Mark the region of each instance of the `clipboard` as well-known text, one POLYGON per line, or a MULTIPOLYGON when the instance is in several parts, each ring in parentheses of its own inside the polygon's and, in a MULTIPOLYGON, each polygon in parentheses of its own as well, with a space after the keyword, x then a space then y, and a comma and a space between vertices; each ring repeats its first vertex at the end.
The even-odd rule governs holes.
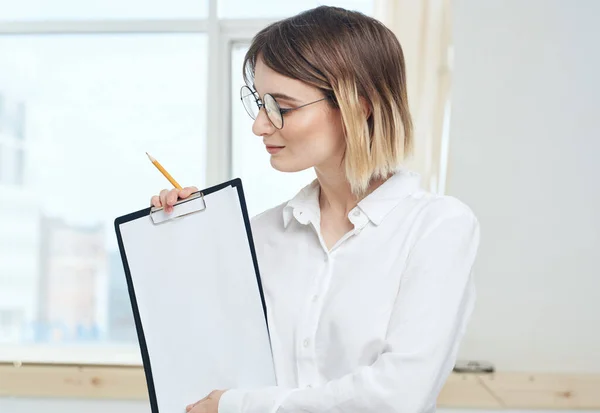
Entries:
POLYGON ((215 389, 267 387, 277 385, 267 322, 265 301, 242 184, 239 178, 200 191, 176 203, 172 212, 167 214, 162 208, 149 207, 115 219, 115 229, 127 283, 144 369, 152 413, 185 412, 185 406, 202 398, 215 389))

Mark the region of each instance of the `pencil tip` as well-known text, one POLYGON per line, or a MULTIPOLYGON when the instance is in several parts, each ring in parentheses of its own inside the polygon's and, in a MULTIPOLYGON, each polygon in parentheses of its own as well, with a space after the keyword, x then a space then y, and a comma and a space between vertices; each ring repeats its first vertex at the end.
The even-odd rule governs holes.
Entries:
POLYGON ((151 155, 150 156, 148 152, 145 152, 148 157, 151 161, 154 161, 154 159, 151 155))

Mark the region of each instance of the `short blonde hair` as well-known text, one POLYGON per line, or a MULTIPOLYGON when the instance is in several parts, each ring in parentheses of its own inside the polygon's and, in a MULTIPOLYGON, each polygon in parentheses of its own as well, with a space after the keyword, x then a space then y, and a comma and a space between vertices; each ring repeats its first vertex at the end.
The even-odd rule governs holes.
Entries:
POLYGON ((330 104, 340 110, 346 138, 346 148, 344 156, 345 173, 353 192, 359 196, 363 195, 373 178, 388 178, 412 150, 412 123, 408 105, 404 58, 401 46, 395 35, 379 21, 360 13, 334 7, 320 6, 267 26, 255 36, 244 60, 243 71, 244 79, 248 85, 252 85, 256 63, 259 55, 267 66, 284 76, 300 80, 321 90, 329 99, 330 104), (365 113, 363 102, 368 105, 369 113, 365 113))

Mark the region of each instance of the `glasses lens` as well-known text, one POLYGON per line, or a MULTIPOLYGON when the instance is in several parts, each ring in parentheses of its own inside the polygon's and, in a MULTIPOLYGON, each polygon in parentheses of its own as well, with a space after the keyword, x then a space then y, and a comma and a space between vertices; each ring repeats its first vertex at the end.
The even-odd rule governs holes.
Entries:
POLYGON ((241 100, 246 111, 252 119, 256 119, 258 112, 258 106, 256 101, 256 97, 252 90, 246 86, 242 86, 240 94, 241 96, 241 100))
POLYGON ((279 106, 275 99, 269 94, 264 94, 264 103, 267 114, 269 118, 273 124, 277 129, 281 129, 283 126, 283 120, 279 106))

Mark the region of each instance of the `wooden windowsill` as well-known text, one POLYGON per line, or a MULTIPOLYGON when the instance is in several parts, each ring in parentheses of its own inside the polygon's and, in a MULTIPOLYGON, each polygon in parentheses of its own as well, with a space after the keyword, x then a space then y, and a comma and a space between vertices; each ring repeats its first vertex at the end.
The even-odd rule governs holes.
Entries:
MULTIPOLYGON (((438 400, 438 406, 442 408, 524 409, 600 409, 600 375, 588 374, 556 374, 546 373, 501 372, 492 374, 452 374, 446 383, 438 400)), ((0 363, 0 397, 12 396, 19 397, 43 397, 140 400, 147 400, 147 389, 143 369, 138 366, 70 365, 46 364, 28 364, 16 365, 9 363, 0 363)))

